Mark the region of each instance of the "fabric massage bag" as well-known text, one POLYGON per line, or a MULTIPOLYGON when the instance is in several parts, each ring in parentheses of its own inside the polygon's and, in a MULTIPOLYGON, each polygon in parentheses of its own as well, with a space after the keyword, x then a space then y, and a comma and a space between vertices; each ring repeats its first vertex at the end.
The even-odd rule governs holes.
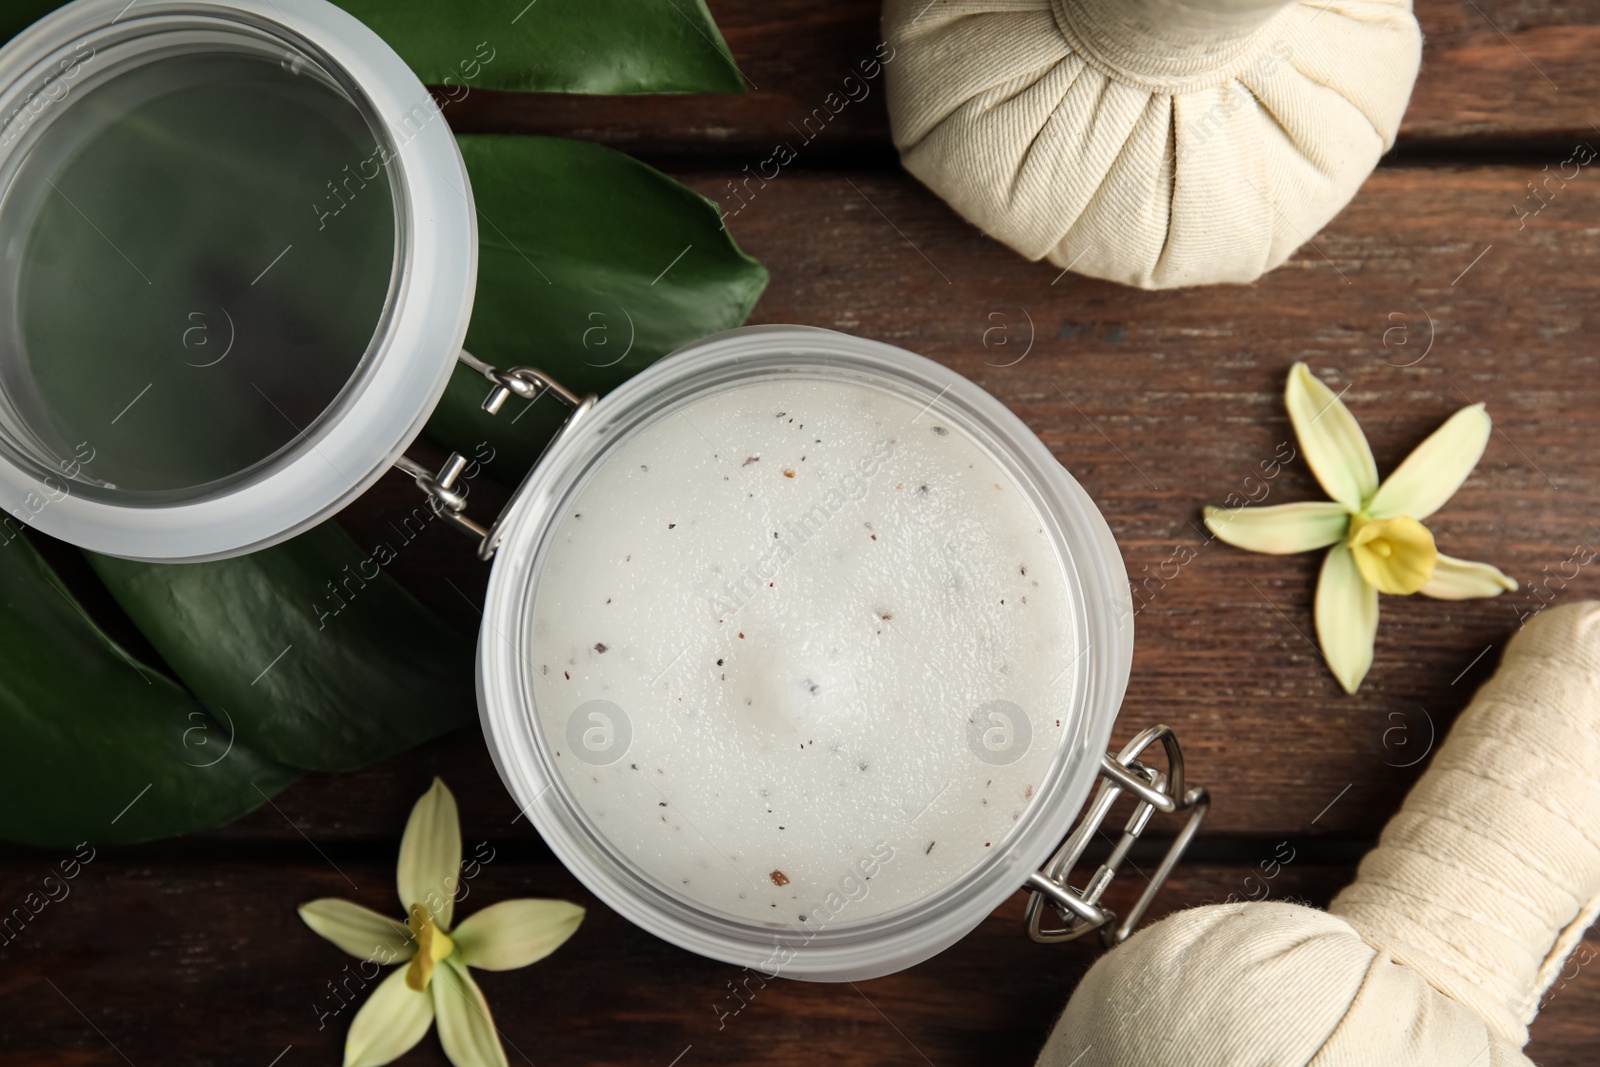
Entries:
POLYGON ((1405 0, 885 0, 882 30, 895 50, 885 68, 891 126, 904 166, 972 223, 1025 256, 1096 277, 1152 289, 1222 282, 1249 282, 1282 263, 1342 209, 1393 142, 1421 62, 1421 32, 1405 0))
POLYGON ((1076 990, 1039 1059, 1040 1067, 1337 1067, 1529 1067, 1527 1026, 1600 907, 1600 601, 1545 609, 1511 640, 1496 674, 1476 693, 1348 886, 1326 910, 1266 901, 1204 906, 1178 912, 1142 930, 1096 962, 1076 990))

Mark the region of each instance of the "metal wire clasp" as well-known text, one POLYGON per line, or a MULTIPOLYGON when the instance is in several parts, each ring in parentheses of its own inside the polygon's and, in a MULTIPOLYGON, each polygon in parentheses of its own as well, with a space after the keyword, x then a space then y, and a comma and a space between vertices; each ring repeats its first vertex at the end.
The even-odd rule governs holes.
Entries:
POLYGON ((1209 794, 1202 786, 1185 790, 1183 756, 1172 730, 1163 724, 1144 729, 1118 753, 1102 755, 1098 790, 1076 827, 1042 870, 1030 875, 1026 887, 1030 894, 1025 917, 1030 938, 1041 943, 1070 941, 1098 929, 1105 947, 1114 947, 1132 934, 1167 878, 1197 832, 1209 808, 1209 794), (1186 811, 1190 814, 1138 900, 1123 921, 1098 902, 1155 811, 1167 814, 1186 811), (1066 880, 1121 793, 1132 792, 1138 801, 1111 853, 1081 890, 1071 887, 1066 880), (1137 756, 1159 739, 1167 756, 1166 773, 1140 763, 1137 756), (1045 927, 1046 903, 1063 925, 1045 927))
MULTIPOLYGON (((467 496, 460 479, 471 463, 462 455, 452 451, 437 473, 404 455, 394 462, 394 467, 411 476, 427 498, 435 514, 479 542, 477 552, 479 558, 486 561, 492 558, 499 544, 502 523, 521 490, 521 486, 490 526, 486 527, 466 515, 467 496)), ((549 393, 571 410, 547 449, 568 434, 598 399, 592 394, 581 398, 534 367, 518 366, 503 372, 475 357, 465 350, 460 350, 458 361, 486 377, 494 385, 482 404, 483 411, 496 415, 511 394, 532 401, 549 393)), ((524 487, 532 473, 531 469, 522 481, 524 487)))

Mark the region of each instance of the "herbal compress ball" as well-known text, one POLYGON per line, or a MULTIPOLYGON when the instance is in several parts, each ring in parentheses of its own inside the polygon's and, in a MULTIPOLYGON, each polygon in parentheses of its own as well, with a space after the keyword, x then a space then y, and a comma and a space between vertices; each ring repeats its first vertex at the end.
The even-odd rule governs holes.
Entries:
POLYGON ((1326 912, 1284 903, 1227 904, 1184 910, 1146 929, 1096 963, 1076 991, 1038 1061, 1044 1067, 1123 1065, 1190 1067, 1203 1062, 1288 1067, 1362 1064, 1496 1067, 1531 1063, 1521 1052, 1540 1001, 1600 908, 1600 602, 1548 609, 1511 640, 1497 674, 1479 690, 1357 874, 1326 912))
POLYGON ((1030 259, 1044 258, 1080 273, 1152 289, 1221 282, 1248 282, 1282 263, 1344 207, 1394 139, 1420 64, 1421 36, 1408 0, 938 0, 886 0, 882 27, 894 50, 885 66, 894 139, 906 168, 974 224, 1030 259))

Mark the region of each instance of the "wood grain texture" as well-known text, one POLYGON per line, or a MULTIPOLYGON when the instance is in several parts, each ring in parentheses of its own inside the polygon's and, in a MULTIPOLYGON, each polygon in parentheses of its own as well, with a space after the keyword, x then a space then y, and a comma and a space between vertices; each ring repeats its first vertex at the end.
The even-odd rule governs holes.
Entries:
POLYGON ((1252 286, 1151 295, 1023 262, 951 219, 938 200, 901 176, 797 176, 772 183, 730 223, 745 245, 773 264, 773 285, 756 318, 827 325, 904 345, 954 367, 1002 399, 1034 429, 1100 505, 1121 546, 1140 601, 1133 679, 1121 722, 1169 721, 1182 732, 1196 779, 1227 783, 1214 811, 1213 832, 1306 825, 1347 784, 1351 791, 1316 823, 1321 831, 1374 835, 1417 771, 1408 767, 1493 668, 1499 646, 1542 604, 1600 593, 1596 569, 1568 561, 1599 538, 1600 491, 1592 474, 1593 412, 1600 401, 1594 355, 1578 340, 1597 327, 1595 243, 1583 235, 1600 215, 1600 186, 1575 180, 1522 228, 1504 207, 1527 173, 1521 168, 1382 170, 1353 205, 1287 266, 1252 286), (1334 387, 1366 427, 1382 470, 1389 470, 1456 408, 1482 399, 1499 427, 1477 472, 1432 522, 1444 552, 1499 563, 1525 587, 1496 601, 1446 603, 1385 597, 1376 666, 1357 697, 1343 695, 1321 662, 1310 621, 1317 557, 1264 557, 1207 540, 1199 509, 1235 495, 1277 503, 1323 497, 1300 461, 1267 479, 1261 465, 1294 444, 1280 398, 1287 368, 1303 358, 1334 387), (1314 765, 1283 753, 1317 751, 1314 765))
MULTIPOLYGON (((1600 247, 1584 233, 1600 218, 1600 185, 1585 173, 1521 226, 1505 207, 1527 168, 1389 168, 1301 255, 1254 286, 1153 294, 1079 278, 1021 260, 954 219, 940 202, 902 175, 789 175, 771 183, 729 222, 739 240, 771 267, 774 281, 752 320, 825 325, 902 345, 952 366, 1000 398, 1034 429, 1100 505, 1121 546, 1139 605, 1133 674, 1117 737, 1159 720, 1179 728, 1194 780, 1211 784, 1216 798, 1208 835, 1298 830, 1371 840, 1419 772, 1426 753, 1492 669, 1506 640, 1543 605, 1600 594, 1600 570, 1580 562, 1600 544, 1600 488, 1591 471, 1600 382, 1588 337, 1600 328, 1600 247), (1203 505, 1252 498, 1272 503, 1321 497, 1302 460, 1262 469, 1295 445, 1279 398, 1288 366, 1300 358, 1322 373, 1362 421, 1385 472, 1459 406, 1482 399, 1499 427, 1477 472, 1431 523, 1446 553, 1494 562, 1524 584, 1499 600, 1456 603, 1385 597, 1375 668, 1357 696, 1346 696, 1323 666, 1310 613, 1318 557, 1253 555, 1207 539, 1200 518, 1203 505)), ((471 731, 355 776, 312 776, 270 807, 213 836, 387 836, 435 772, 461 792, 471 833, 492 834, 516 813, 471 731)), ((391 569, 436 608, 472 628, 487 572, 443 526, 408 546, 391 569)), ((389 477, 343 518, 359 541, 381 539, 386 522, 415 506, 411 485, 389 477)), ((701 175, 693 183, 714 194, 718 179, 701 175)))
MULTIPOLYGON (((462 915, 510 897, 543 896, 574 900, 589 910, 576 936, 553 956, 521 972, 478 973, 512 1064, 798 1065, 825 1062, 1029 1065, 1071 988, 1099 955, 1092 943, 1034 946, 1021 931, 1023 897, 1012 897, 965 940, 932 961, 896 975, 846 986, 762 980, 739 967, 688 955, 641 931, 599 904, 558 865, 521 863, 489 856, 457 910, 462 915)), ((101 857, 86 865, 63 900, 47 905, 0 948, 7 1025, 0 1029, 0 1061, 39 1067, 182 1063, 196 1067, 260 1067, 336 1063, 349 1020, 377 979, 374 971, 314 936, 296 917, 295 904, 321 896, 345 897, 385 912, 395 911, 392 865, 368 860, 307 863, 203 862, 141 867, 101 857)), ((1168 887, 1167 907, 1250 897, 1325 905, 1351 870, 1291 863, 1265 883, 1247 867, 1185 867, 1168 887)), ((1549 998, 1528 1052, 1545 1066, 1589 1063, 1586 1035, 1600 1004, 1600 981, 1574 967, 1549 998)), ((0 901, 9 907, 37 889, 49 861, 0 871, 0 901)), ((445 1065, 436 1037, 430 1035, 403 1063, 445 1065)), ((1125 905, 1134 886, 1115 889, 1115 903, 1125 905)), ((1582 958, 1592 958, 1599 943, 1586 943, 1582 958)))
MULTIPOLYGON (((517 866, 494 859, 471 884, 459 914, 514 896, 550 896, 577 901, 590 910, 576 936, 554 956, 522 972, 479 975, 512 1063, 666 1064, 691 1047, 679 1067, 701 1064, 803 1064, 846 1054, 863 1063, 953 1063, 1029 1064, 1063 996, 1097 955, 1090 945, 1033 946, 1021 932, 1021 897, 1011 900, 960 945, 922 968, 850 987, 775 981, 763 987, 742 968, 684 954, 607 911, 557 865, 517 866)), ((371 862, 170 865, 160 870, 115 868, 98 859, 83 869, 65 900, 47 907, 3 950, 8 1024, 0 1033, 0 1056, 34 1066, 169 1062, 178 1019, 211 1018, 219 1025, 196 1028, 181 1045, 185 1064, 265 1065, 292 1044, 284 1063, 334 1063, 351 1016, 373 982, 373 972, 312 935, 298 919, 293 905, 323 895, 346 897, 387 912, 395 910, 391 865, 371 862), (151 990, 160 989, 165 1008, 152 1012, 151 990), (132 930, 140 931, 138 952, 125 948, 132 930)), ((1346 871, 1289 867, 1272 884, 1278 894, 1328 899, 1346 871)), ((1189 871, 1172 898, 1198 902, 1237 890, 1238 871, 1189 871)), ((0 876, 0 900, 22 899, 37 879, 20 870, 0 876)), ((432 1036, 405 1063, 446 1064, 432 1036)))
MULTIPOLYGON (((457 129, 558 133, 595 139, 660 161, 724 206, 733 235, 772 270, 772 284, 751 321, 823 325, 903 345, 965 373, 1020 414, 1099 503, 1122 548, 1139 606, 1133 675, 1117 738, 1157 720, 1179 728, 1194 780, 1210 785, 1216 802, 1205 836, 1158 903, 1156 912, 1260 891, 1259 864, 1282 838, 1302 851, 1266 891, 1325 905, 1520 624, 1545 606, 1600 595, 1592 553, 1600 549, 1600 479, 1593 473, 1600 395, 1593 338, 1600 323, 1600 188, 1592 165, 1560 179, 1569 141, 1591 137, 1600 8, 1562 0, 1418 0, 1427 40, 1423 70, 1398 150, 1349 207, 1285 266, 1254 285, 1152 295, 1028 264, 974 231, 895 167, 880 90, 841 113, 778 180, 735 184, 877 44, 876 3, 710 2, 753 87, 749 96, 609 99, 472 95, 448 111, 457 129), (1319 660, 1310 617, 1316 558, 1252 556, 1207 539, 1199 508, 1230 499, 1275 503, 1321 496, 1301 460, 1275 465, 1294 444, 1280 400, 1285 370, 1300 358, 1344 394, 1387 471, 1456 407, 1483 399, 1498 428, 1478 472, 1431 522, 1444 552, 1493 561, 1524 584, 1515 595, 1460 605, 1385 597, 1376 666, 1357 697, 1344 696, 1319 660)), ((1019 933, 1022 899, 1015 896, 961 944, 911 971, 854 987, 748 981, 738 968, 691 956, 647 935, 600 905, 547 853, 499 782, 478 735, 468 730, 355 775, 312 775, 233 826, 178 841, 102 853, 71 885, 71 895, 0 935, 0 1066, 170 1063, 266 1067, 335 1062, 362 983, 344 957, 302 927, 292 907, 316 895, 346 896, 391 911, 394 848, 411 803, 438 773, 459 796, 467 842, 496 849, 462 910, 514 896, 563 896, 591 908, 582 930, 563 951, 529 970, 482 978, 515 1063, 1028 1064, 1072 987, 1096 956, 1090 946, 1035 947, 1019 933)), ((427 603, 470 632, 489 573, 442 524, 407 544, 389 569, 427 603)), ((1591 1065, 1600 1009, 1593 933, 1548 997, 1527 1053, 1546 1067, 1591 1065)), ((359 542, 372 546, 417 505, 413 485, 390 475, 340 518, 359 542)), ((0 910, 21 907, 60 856, 0 848, 0 910)), ((432 1036, 404 1063, 446 1063, 432 1036)), ((1137 883, 1114 889, 1122 907, 1137 883)))
MULTIPOLYGON (((832 2, 713 0, 709 4, 748 82, 746 95, 608 98, 471 92, 447 110, 454 127, 469 132, 534 131, 596 140, 651 159, 692 161, 714 155, 755 167, 781 141, 802 147, 805 121, 881 43, 877 3, 842 0, 832 2)), ((1554 142, 1596 137, 1592 102, 1600 88, 1600 71, 1592 61, 1600 44, 1600 8, 1573 0, 1417 0, 1415 7, 1425 38, 1422 73, 1401 129, 1401 152, 1448 143, 1554 142)), ((802 148, 801 167, 848 165, 893 158, 880 79, 863 98, 828 119, 824 134, 802 148)))

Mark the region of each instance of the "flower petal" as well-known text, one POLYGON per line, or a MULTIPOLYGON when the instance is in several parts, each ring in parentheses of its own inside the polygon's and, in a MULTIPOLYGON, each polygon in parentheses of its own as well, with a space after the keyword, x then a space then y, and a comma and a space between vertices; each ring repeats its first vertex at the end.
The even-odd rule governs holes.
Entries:
POLYGON ((405 983, 405 968, 392 972, 377 988, 355 1016, 346 1039, 344 1067, 375 1067, 392 1062, 413 1048, 425 1035, 434 1018, 434 1003, 430 996, 412 991, 405 983))
POLYGON ((301 905, 298 910, 301 917, 312 930, 353 956, 372 962, 387 964, 405 962, 415 953, 415 944, 406 925, 349 901, 333 898, 324 898, 301 905))
POLYGON ((453 959, 446 959, 436 972, 433 984, 433 996, 441 1044, 454 1067, 509 1067, 487 1004, 477 985, 464 968, 453 959))
POLYGON ((1483 404, 1478 403, 1457 411, 1406 458, 1384 481, 1372 498, 1366 512, 1377 519, 1403 515, 1424 519, 1439 509, 1456 491, 1472 471, 1481 457, 1491 434, 1492 424, 1483 404))
POLYGON ((584 908, 564 901, 532 899, 503 901, 476 913, 462 922, 453 935, 457 949, 456 959, 467 965, 488 970, 507 970, 527 966, 550 955, 576 931, 585 914, 584 908))
POLYGON ((1344 537, 1351 513, 1340 503, 1319 501, 1262 507, 1243 507, 1232 509, 1208 507, 1204 510, 1204 521, 1213 534, 1229 544, 1251 551, 1275 554, 1299 553, 1331 545, 1344 537))
POLYGON ((1517 589, 1517 582, 1490 564, 1461 560, 1439 553, 1432 579, 1420 591, 1423 595, 1438 599, 1458 600, 1493 597, 1517 589))
POLYGON ((1321 570, 1315 601, 1316 628, 1323 653, 1331 670, 1348 694, 1354 694, 1371 665, 1378 618, 1378 591, 1364 581, 1348 545, 1337 545, 1328 552, 1321 570))
POLYGON ((1393 595, 1408 595, 1419 591, 1432 579, 1438 555, 1432 534, 1423 524, 1408 516, 1402 515, 1382 520, 1370 520, 1357 516, 1352 522, 1348 543, 1364 580, 1382 593, 1393 595))
POLYGON ((461 843, 457 807, 452 794, 436 777, 432 786, 416 803, 409 818, 401 843, 397 875, 398 889, 402 904, 408 914, 413 904, 423 904, 439 925, 448 929, 451 922, 461 863, 461 843))
POLYGON ((1291 370, 1285 392, 1285 404, 1305 457, 1313 472, 1330 497, 1353 511, 1360 510, 1378 487, 1377 469, 1369 446, 1358 424, 1338 396, 1312 374, 1303 362, 1297 362, 1291 370))

